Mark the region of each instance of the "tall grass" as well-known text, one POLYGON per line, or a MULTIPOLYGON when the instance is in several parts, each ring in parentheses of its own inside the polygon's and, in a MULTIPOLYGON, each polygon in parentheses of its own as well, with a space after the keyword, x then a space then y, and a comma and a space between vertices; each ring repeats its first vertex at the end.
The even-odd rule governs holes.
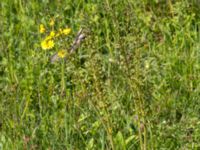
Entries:
POLYGON ((149 0, 138 1, 134 0, 80 0, 76 1, 70 0, 63 1, 59 0, 52 1, 46 0, 41 1, 37 0, 24 1, 20 0, 2 0, 0 4, 0 80, 0 149, 102 149, 125 150, 140 149, 144 150, 153 149, 200 149, 200 43, 200 34, 199 29, 200 21, 198 1, 179 0, 175 1, 149 0), (69 46, 79 29, 83 27, 87 37, 76 51, 65 60, 51 63, 49 58, 56 50, 42 50, 40 43, 42 38, 38 30, 40 23, 47 25, 51 17, 56 17, 56 27, 68 26, 72 28, 72 33, 65 45, 69 46))

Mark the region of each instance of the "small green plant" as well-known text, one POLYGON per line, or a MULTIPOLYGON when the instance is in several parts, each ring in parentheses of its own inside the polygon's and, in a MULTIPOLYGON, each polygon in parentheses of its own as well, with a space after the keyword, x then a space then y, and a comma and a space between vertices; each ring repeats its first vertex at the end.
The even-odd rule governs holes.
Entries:
POLYGON ((128 150, 136 149, 147 150, 167 149, 171 150, 178 149, 190 149, 198 150, 200 146, 200 119, 199 115, 200 105, 200 52, 200 24, 199 5, 197 0, 166 0, 143 0, 139 1, 133 0, 103 0, 99 1, 89 0, 79 0, 55 1, 45 0, 41 2, 33 0, 26 1, 18 0, 1 0, 0 7, 0 106, 0 149, 10 150, 21 149, 70 149, 128 150))

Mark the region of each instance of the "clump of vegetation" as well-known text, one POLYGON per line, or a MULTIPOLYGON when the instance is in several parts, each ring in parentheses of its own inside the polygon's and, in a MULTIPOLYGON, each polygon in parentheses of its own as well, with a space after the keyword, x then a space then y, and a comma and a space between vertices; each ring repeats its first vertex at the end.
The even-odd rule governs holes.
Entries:
POLYGON ((27 2, 19 1, 2 0, 0 7, 0 35, 1 39, 0 50, 0 133, 0 149, 114 149, 122 150, 129 149, 199 149, 200 133, 200 55, 199 51, 200 45, 200 36, 199 32, 200 18, 199 14, 200 8, 198 1, 180 0, 174 1, 170 0, 166 1, 161 0, 123 1, 119 0, 105 1, 81 0, 77 1, 69 0, 64 2, 59 0, 53 1, 45 0, 41 2, 31 0, 27 2))

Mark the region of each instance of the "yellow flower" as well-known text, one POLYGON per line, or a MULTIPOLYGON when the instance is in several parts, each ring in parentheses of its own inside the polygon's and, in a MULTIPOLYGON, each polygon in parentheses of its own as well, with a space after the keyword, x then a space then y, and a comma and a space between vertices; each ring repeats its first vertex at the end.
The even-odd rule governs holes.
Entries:
POLYGON ((45 32, 45 28, 43 24, 40 24, 39 29, 40 33, 44 33, 45 32))
POLYGON ((65 50, 61 50, 59 51, 58 52, 58 57, 63 58, 67 55, 67 51, 65 50))
POLYGON ((55 22, 53 18, 51 18, 49 24, 50 26, 54 26, 55 22))
POLYGON ((44 50, 53 48, 55 44, 53 40, 48 40, 46 39, 42 41, 41 44, 42 49, 44 49, 44 50))
POLYGON ((71 28, 66 28, 62 30, 62 33, 66 35, 67 35, 71 32, 71 28))
POLYGON ((52 40, 52 38, 56 37, 55 31, 51 31, 49 35, 45 38, 46 41, 51 40, 52 40))
POLYGON ((49 36, 52 38, 55 36, 55 32, 53 31, 51 31, 49 36))

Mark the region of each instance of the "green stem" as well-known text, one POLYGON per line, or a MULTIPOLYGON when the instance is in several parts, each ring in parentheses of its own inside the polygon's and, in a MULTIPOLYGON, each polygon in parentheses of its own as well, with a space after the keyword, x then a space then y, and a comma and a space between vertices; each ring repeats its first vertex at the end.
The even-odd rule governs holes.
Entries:
POLYGON ((61 72, 61 95, 63 95, 63 93, 65 90, 65 83, 64 74, 65 64, 63 59, 62 63, 61 72))

